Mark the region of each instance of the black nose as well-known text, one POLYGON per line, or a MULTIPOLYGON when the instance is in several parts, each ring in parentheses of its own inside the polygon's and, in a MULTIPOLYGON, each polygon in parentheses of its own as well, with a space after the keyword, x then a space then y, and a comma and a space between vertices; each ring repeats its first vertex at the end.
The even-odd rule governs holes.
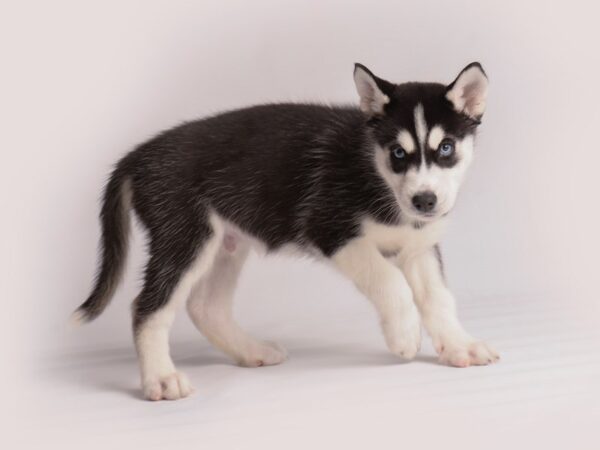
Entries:
POLYGON ((426 213, 431 212, 434 208, 436 204, 437 198, 433 192, 429 191, 425 191, 415 194, 412 198, 412 204, 418 211, 422 213, 426 213))

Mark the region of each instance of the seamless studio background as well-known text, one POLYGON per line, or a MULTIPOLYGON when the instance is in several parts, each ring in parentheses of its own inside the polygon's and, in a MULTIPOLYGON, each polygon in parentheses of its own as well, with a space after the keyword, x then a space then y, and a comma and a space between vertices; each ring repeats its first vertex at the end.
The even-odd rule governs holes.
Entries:
POLYGON ((54 2, 3 2, 0 13, 2 148, 2 177, 3 372, 9 429, 4 439, 23 446, 39 442, 71 449, 83 442, 93 447, 116 442, 213 448, 296 447, 338 445, 348 448, 375 443, 451 442, 500 446, 504 439, 536 439, 548 447, 577 442, 577 448, 592 448, 591 425, 598 416, 599 334, 597 279, 599 163, 598 149, 599 100, 598 5, 583 1, 393 1, 127 1, 83 2, 61 0, 54 2), (358 102, 352 79, 353 62, 360 62, 390 81, 452 81, 463 66, 478 59, 490 77, 490 95, 475 159, 442 245, 449 282, 457 296, 466 325, 475 335, 493 342, 504 358, 500 365, 459 371, 437 366, 428 343, 418 361, 404 365, 387 354, 371 307, 346 281, 322 264, 281 258, 250 258, 236 298, 239 321, 254 334, 281 342, 290 352, 290 360, 280 367, 251 370, 237 368, 208 345, 181 311, 171 338, 175 360, 192 378, 197 394, 185 402, 152 404, 139 400, 137 370, 130 329, 129 304, 138 291, 145 256, 143 231, 135 227, 126 278, 106 313, 95 323, 74 331, 67 326, 69 314, 88 294, 96 265, 99 195, 113 163, 133 146, 165 128, 219 111, 270 101, 358 102))

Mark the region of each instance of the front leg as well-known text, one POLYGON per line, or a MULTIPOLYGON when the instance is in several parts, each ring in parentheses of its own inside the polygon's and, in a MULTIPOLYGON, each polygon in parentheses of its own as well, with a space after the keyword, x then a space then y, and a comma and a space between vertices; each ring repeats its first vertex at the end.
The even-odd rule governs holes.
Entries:
POLYGON ((374 245, 364 238, 358 238, 351 241, 333 255, 331 259, 340 271, 350 278, 361 292, 372 301, 380 317, 381 324, 387 345, 391 352, 406 359, 413 359, 420 348, 421 336, 419 315, 414 303, 411 289, 402 271, 387 260, 374 245))
POLYGON ((457 315, 454 297, 447 287, 443 275, 441 257, 438 248, 432 248, 421 254, 404 259, 402 253, 395 257, 396 262, 403 270, 413 291, 417 305, 422 316, 425 327, 430 335, 441 362, 458 367, 467 367, 471 365, 484 365, 492 363, 499 359, 498 354, 485 343, 477 340, 468 334, 461 325, 457 315))

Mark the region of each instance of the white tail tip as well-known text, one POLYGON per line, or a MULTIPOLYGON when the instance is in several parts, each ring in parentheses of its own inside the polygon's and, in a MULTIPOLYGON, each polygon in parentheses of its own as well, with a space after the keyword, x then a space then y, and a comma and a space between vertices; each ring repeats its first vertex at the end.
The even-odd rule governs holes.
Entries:
POLYGON ((80 327, 82 325, 87 322, 84 312, 78 309, 79 310, 74 311, 71 316, 69 322, 71 327, 74 328, 80 327))

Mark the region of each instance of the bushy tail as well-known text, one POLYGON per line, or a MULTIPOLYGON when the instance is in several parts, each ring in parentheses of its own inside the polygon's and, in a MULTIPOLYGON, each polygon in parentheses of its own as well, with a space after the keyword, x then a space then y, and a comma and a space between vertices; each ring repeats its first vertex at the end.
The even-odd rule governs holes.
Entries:
POLYGON ((122 276, 126 259, 130 220, 129 212, 131 200, 130 182, 121 168, 117 167, 114 171, 105 189, 100 217, 102 232, 100 244, 101 258, 94 287, 88 298, 73 314, 72 320, 76 323, 84 323, 93 320, 102 313, 110 301, 122 276))

